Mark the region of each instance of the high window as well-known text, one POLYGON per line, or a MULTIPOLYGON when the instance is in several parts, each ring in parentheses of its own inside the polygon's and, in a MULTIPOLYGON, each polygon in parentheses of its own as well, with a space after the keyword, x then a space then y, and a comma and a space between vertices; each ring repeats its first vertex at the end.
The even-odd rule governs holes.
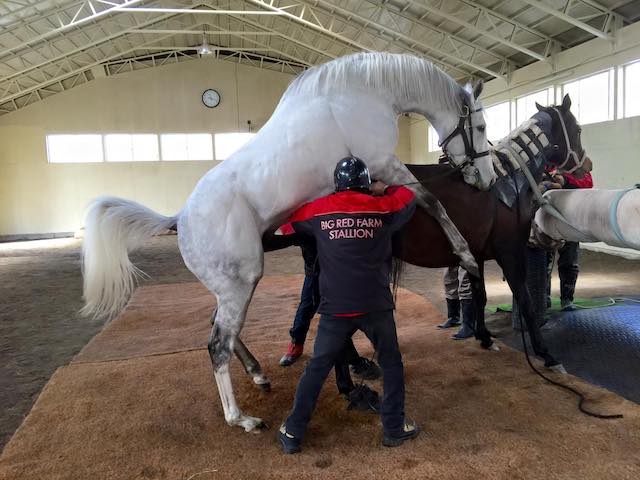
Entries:
POLYGON ((227 133, 223 134, 215 134, 215 146, 216 160, 225 160, 253 138, 256 135, 252 133, 227 133))
POLYGON ((200 160, 214 160, 213 150, 212 135, 207 133, 187 134, 181 133, 179 134, 161 134, 161 144, 162 160, 167 161, 200 160))
POLYGON ((486 114, 487 138, 492 141, 500 140, 508 135, 511 130, 511 123, 510 102, 507 101, 487 108, 485 110, 486 114))
POLYGON ((438 134, 436 131, 433 126, 429 125, 428 130, 428 150, 429 152, 433 152, 440 151, 441 149, 439 145, 438 146, 439 138, 438 134))
POLYGON ((159 161, 158 135, 152 134, 108 134, 104 136, 104 141, 105 161, 110 162, 152 161, 159 161))
MULTIPOLYGON (((640 61, 624 66, 623 70, 624 80, 624 90, 623 111, 622 113, 625 118, 640 115, 640 61)), ((620 91, 617 94, 622 95, 620 91)))
POLYGON ((540 104, 542 106, 547 106, 553 104, 554 100, 554 90, 552 86, 543 90, 521 97, 516 99, 516 125, 513 126, 516 127, 533 116, 537 112, 536 103, 540 104))
POLYGON ((103 161, 103 153, 102 136, 94 134, 54 134, 46 136, 47 155, 49 163, 94 163, 103 161))
POLYGON ((580 124, 586 124, 612 120, 614 114, 613 69, 564 84, 563 87, 563 95, 569 94, 572 103, 571 110, 574 115, 580 124))

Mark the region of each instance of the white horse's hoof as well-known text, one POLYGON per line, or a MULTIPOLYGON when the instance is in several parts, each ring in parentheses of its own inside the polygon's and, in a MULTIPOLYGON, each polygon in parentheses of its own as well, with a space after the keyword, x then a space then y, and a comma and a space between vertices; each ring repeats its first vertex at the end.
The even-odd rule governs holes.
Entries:
POLYGON ((559 364, 555 365, 548 367, 550 370, 556 373, 565 374, 567 374, 567 372, 563 365, 562 364, 559 364))
POLYGON ((233 426, 239 426, 244 428, 245 432, 259 433, 264 430, 268 428, 267 424, 260 418, 248 416, 248 415, 241 414, 236 417, 231 419, 227 419, 228 425, 233 426))
POLYGON ((500 352, 500 348, 494 341, 491 346, 490 345, 489 350, 496 352, 500 352))
POLYGON ((253 382, 258 386, 264 391, 266 392, 270 392, 271 390, 271 385, 269 379, 263 374, 258 374, 260 375, 255 375, 253 378, 253 382))

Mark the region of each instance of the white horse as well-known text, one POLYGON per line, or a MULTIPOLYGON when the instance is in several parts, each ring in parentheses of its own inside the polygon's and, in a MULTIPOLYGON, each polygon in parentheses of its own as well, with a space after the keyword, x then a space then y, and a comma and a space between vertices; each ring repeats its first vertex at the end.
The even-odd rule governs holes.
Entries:
POLYGON ((249 431, 264 425, 261 419, 242 414, 234 397, 229 370, 230 352, 236 352, 257 385, 268 386, 268 381, 255 360, 238 337, 256 285, 263 273, 262 235, 269 227, 282 223, 293 210, 304 203, 333 191, 333 170, 338 160, 352 153, 365 160, 373 177, 391 184, 409 184, 418 195, 420 205, 440 220, 464 266, 474 269, 475 264, 467 245, 438 202, 423 189, 394 153, 398 137, 397 116, 405 111, 423 114, 447 143, 443 146, 451 162, 463 170, 466 181, 487 190, 495 180, 480 102, 476 100, 481 90, 481 83, 473 93, 463 88, 432 64, 413 56, 383 53, 358 53, 308 70, 290 84, 269 121, 250 142, 221 164, 209 171, 198 183, 181 212, 172 217, 162 216, 134 202, 113 198, 97 199, 88 212, 83 250, 85 314, 113 316, 123 308, 134 287, 137 270, 130 262, 127 253, 152 235, 177 225, 179 247, 186 265, 217 298, 217 309, 209 343, 209 351, 227 423, 240 426, 249 431))
POLYGON ((635 249, 640 251, 640 188, 636 187, 631 189, 617 190, 591 189, 567 190, 551 190, 544 195, 544 199, 560 213, 566 222, 554 215, 544 208, 539 209, 535 217, 535 225, 542 233, 555 240, 562 240, 580 242, 603 242, 612 246, 635 249))

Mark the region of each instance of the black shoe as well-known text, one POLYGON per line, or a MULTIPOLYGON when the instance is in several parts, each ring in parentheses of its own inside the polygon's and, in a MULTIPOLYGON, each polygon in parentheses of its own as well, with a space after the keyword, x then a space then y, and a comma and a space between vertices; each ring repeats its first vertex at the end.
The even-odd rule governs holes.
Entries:
POLYGON ((376 414, 380 414, 380 401, 379 394, 365 385, 359 385, 352 390, 349 394, 345 394, 345 397, 349 402, 346 410, 353 410, 376 414))
POLYGON ((451 337, 456 340, 461 340, 469 338, 475 335, 475 308, 473 300, 461 300, 462 310, 462 326, 458 332, 451 337))
POLYGON ((405 420, 402 431, 398 433, 390 434, 384 434, 383 439, 383 445, 387 447, 396 447, 402 445, 405 441, 416 438, 419 434, 420 430, 415 421, 411 420, 405 420))
POLYGON ((282 447, 285 454, 293 454, 301 452, 301 444, 300 440, 295 437, 291 434, 286 431, 286 427, 284 423, 282 423, 277 433, 277 437, 282 447))
POLYGON ((360 377, 366 380, 375 380, 381 377, 381 371, 377 364, 374 362, 360 356, 360 361, 355 365, 350 365, 350 370, 353 375, 360 377))
POLYGON ((439 328, 444 329, 446 329, 461 325, 460 324, 460 319, 458 318, 453 317, 449 317, 446 322, 445 322, 436 326, 439 328))

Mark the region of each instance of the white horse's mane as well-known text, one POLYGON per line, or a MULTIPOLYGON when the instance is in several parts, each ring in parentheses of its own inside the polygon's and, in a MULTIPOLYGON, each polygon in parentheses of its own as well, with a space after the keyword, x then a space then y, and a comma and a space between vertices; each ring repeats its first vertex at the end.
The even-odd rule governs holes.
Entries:
POLYGON ((392 97, 410 99, 418 97, 426 104, 441 106, 448 109, 460 109, 464 101, 470 94, 450 77, 432 63, 413 55, 382 52, 362 52, 349 55, 309 69, 298 76, 292 81, 281 100, 299 93, 324 94, 342 92, 362 88, 373 89, 386 92, 392 97))

